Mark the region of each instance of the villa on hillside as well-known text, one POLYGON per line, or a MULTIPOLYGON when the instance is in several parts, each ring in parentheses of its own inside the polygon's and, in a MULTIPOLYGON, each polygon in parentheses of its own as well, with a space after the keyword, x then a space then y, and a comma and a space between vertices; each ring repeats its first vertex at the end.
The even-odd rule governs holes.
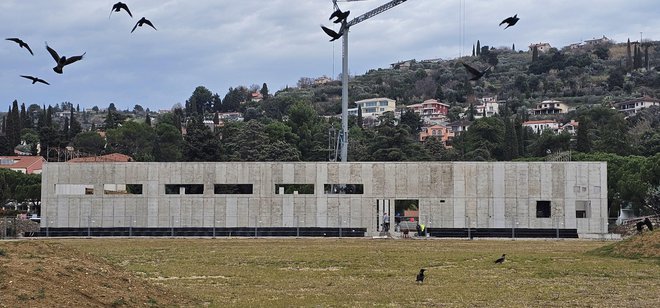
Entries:
POLYGON ((43 164, 46 160, 41 156, 0 156, 0 169, 8 169, 26 174, 41 174, 43 164))
POLYGON ((561 114, 568 113, 569 109, 568 105, 560 101, 552 100, 547 100, 536 104, 536 108, 532 109, 529 113, 536 115, 561 114))
POLYGON ((418 104, 413 104, 406 107, 411 109, 417 114, 424 120, 430 121, 440 119, 445 117, 448 113, 450 105, 440 102, 434 99, 430 99, 418 104))
POLYGON ((490 117, 495 115, 499 113, 499 104, 497 100, 497 95, 492 97, 485 97, 478 99, 479 105, 474 106, 475 110, 475 119, 486 117, 490 117))
POLYGON ((448 139, 449 140, 454 137, 454 133, 451 131, 451 127, 442 125, 434 125, 422 128, 422 130, 419 135, 419 141, 424 142, 430 137, 435 137, 440 139, 447 148, 448 143, 448 139))
POLYGON ((643 109, 653 106, 660 106, 660 99, 653 98, 646 96, 634 99, 626 101, 615 103, 614 105, 617 110, 626 114, 627 115, 633 115, 643 109))
POLYGON ((391 99, 387 98, 374 98, 370 99, 367 99, 354 102, 358 107, 354 108, 350 108, 347 110, 349 115, 358 115, 358 108, 361 108, 361 112, 363 117, 377 117, 388 111, 395 111, 396 107, 396 100, 391 99))
POLYGON ((559 123, 554 120, 530 120, 532 121, 527 121, 523 123, 523 127, 528 127, 532 129, 535 133, 539 134, 543 132, 545 130, 550 130, 554 132, 556 134, 559 129, 559 123))

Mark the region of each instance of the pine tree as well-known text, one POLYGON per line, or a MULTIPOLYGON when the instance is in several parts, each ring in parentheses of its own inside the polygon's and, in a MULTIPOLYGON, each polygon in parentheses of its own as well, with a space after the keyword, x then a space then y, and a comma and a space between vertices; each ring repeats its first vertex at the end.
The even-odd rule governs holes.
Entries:
POLYGON ((362 129, 363 127, 363 118, 361 105, 358 105, 357 116, 357 123, 358 127, 362 129))
POLYGON ((269 91, 266 83, 263 83, 262 87, 260 91, 260 92, 263 97, 263 99, 267 99, 269 95, 269 91))
POLYGON ((627 58, 626 67, 628 71, 632 70, 633 66, 632 65, 631 46, 630 40, 628 37, 627 44, 627 51, 626 49, 627 54, 627 58))
POLYGON ((24 103, 22 103, 21 106, 20 112, 20 116, 22 127, 23 128, 32 128, 32 125, 30 115, 27 113, 26 108, 24 103))

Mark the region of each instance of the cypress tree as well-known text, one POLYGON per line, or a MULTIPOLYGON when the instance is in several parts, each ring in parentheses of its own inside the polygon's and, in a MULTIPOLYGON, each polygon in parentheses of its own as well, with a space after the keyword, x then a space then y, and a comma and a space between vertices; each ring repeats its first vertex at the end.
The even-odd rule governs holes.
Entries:
POLYGON ((358 127, 363 128, 363 118, 361 106, 362 105, 358 105, 357 116, 357 123, 358 127))
POLYGON ((472 57, 475 57, 476 53, 475 55, 475 46, 473 43, 472 53, 472 57))
POLYGON ((476 55, 479 56, 480 54, 481 49, 480 45, 480 41, 478 39, 476 47, 476 55))
POLYGON ((626 66, 627 70, 632 70, 632 62, 631 49, 631 45, 630 40, 628 37, 627 44, 627 59, 626 66))
POLYGON ((150 113, 147 113, 145 119, 145 123, 149 126, 153 125, 152 124, 151 118, 149 114, 150 113))

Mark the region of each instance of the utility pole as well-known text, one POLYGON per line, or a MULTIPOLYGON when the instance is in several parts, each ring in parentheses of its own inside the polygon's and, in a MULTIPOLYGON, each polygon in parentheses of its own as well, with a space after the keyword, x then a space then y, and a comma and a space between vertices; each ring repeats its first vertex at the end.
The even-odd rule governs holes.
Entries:
POLYGON ((393 0, 355 18, 349 22, 343 21, 341 27, 343 31, 342 45, 342 125, 340 135, 339 133, 341 152, 341 162, 347 162, 348 148, 348 84, 349 80, 348 75, 348 34, 351 27, 390 9, 408 0, 393 0))

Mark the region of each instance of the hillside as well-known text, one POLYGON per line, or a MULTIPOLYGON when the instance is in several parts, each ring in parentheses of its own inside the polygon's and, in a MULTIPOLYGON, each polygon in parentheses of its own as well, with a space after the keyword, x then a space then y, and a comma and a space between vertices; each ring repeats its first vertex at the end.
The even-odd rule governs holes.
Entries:
POLYGON ((0 307, 96 307, 100 306, 113 307, 127 306, 131 307, 140 306, 155 307, 178 306, 200 306, 195 301, 159 286, 147 283, 130 272, 108 263, 97 257, 72 250, 60 244, 46 241, 13 241, 0 243, 0 307))

